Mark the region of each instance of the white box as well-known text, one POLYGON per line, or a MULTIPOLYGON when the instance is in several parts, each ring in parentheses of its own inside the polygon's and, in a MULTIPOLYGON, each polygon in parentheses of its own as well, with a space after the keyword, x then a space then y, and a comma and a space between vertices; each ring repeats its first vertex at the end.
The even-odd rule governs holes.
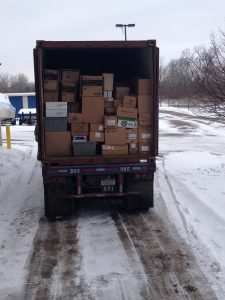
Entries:
POLYGON ((113 90, 113 86, 114 74, 112 73, 103 73, 104 83, 104 90, 107 91, 111 91, 113 90))
POLYGON ((46 117, 67 117, 67 110, 52 109, 48 109, 47 111, 46 109, 46 117))
POLYGON ((55 109, 63 110, 67 110, 67 102, 46 102, 46 112, 48 109, 52 109, 57 110, 55 109))

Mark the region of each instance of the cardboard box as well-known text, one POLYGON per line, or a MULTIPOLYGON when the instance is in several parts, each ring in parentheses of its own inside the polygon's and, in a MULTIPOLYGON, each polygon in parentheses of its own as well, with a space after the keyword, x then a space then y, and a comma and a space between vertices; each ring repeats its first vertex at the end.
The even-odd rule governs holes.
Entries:
POLYGON ((150 79, 137 79, 136 82, 136 93, 139 95, 152 95, 152 80, 150 79))
POLYGON ((141 113, 150 113, 150 111, 152 103, 152 96, 150 95, 138 95, 138 112, 141 113))
POLYGON ((54 79, 57 79, 59 71, 58 73, 58 70, 52 69, 44 69, 44 78, 47 78, 49 75, 54 76, 54 79))
POLYGON ((129 151, 129 154, 134 155, 138 154, 139 150, 138 143, 129 143, 128 147, 129 151))
POLYGON ((77 135, 79 136, 72 136, 72 141, 76 143, 87 142, 88 138, 87 136, 77 135))
POLYGON ((91 131, 89 135, 89 141, 98 142, 104 142, 105 138, 105 133, 103 132, 97 131, 93 132, 91 131))
POLYGON ((117 109, 117 115, 118 117, 133 118, 137 119, 137 110, 136 108, 132 108, 128 107, 118 106, 117 109))
POLYGON ((83 86, 82 89, 82 96, 86 97, 93 96, 102 96, 103 88, 100 86, 83 86))
POLYGON ((139 113, 139 124, 140 126, 144 126, 151 125, 151 114, 149 113, 139 113))
POLYGON ((134 129, 138 127, 138 120, 133 118, 118 117, 118 124, 117 122, 118 127, 122 127, 127 128, 134 129))
POLYGON ((84 85, 87 86, 102 86, 103 88, 103 76, 100 76, 96 75, 98 76, 87 75, 84 75, 80 76, 81 81, 81 85, 84 86, 84 85))
POLYGON ((80 104, 78 103, 73 103, 71 102, 67 104, 68 106, 68 112, 71 113, 79 113, 80 109, 80 104))
POLYGON ((59 90, 58 89, 58 80, 53 80, 45 79, 44 82, 44 90, 55 91, 59 90))
POLYGON ((104 103, 104 107, 107 108, 114 108, 114 102, 109 102, 105 101, 104 103))
POLYGON ((103 123, 104 119, 104 98, 102 97, 82 97, 82 108, 83 118, 85 123, 103 123))
POLYGON ((58 157, 71 156, 71 137, 70 132, 45 132, 45 153, 47 157, 58 157))
POLYGON ((113 89, 114 74, 112 73, 103 73, 104 85, 104 90, 107 91, 112 91, 113 89))
POLYGON ((123 102, 123 106, 126 107, 136 108, 137 101, 137 97, 135 96, 124 96, 123 102))
POLYGON ((97 131, 104 132, 104 124, 100 123, 96 123, 98 124, 90 124, 90 131, 93 132, 97 131))
POLYGON ((138 129, 126 129, 127 141, 126 141, 128 144, 133 143, 138 143, 138 129))
POLYGON ((62 101, 69 102, 74 102, 75 100, 75 96, 76 98, 75 94, 76 96, 75 92, 66 92, 62 91, 62 101))
POLYGON ((44 97, 43 101, 46 102, 57 102, 59 100, 58 97, 58 91, 46 91, 45 89, 44 93, 44 97))
POLYGON ((105 129, 105 144, 108 145, 119 145, 126 144, 126 129, 124 128, 113 128, 109 129, 105 129))
POLYGON ((138 130, 139 132, 139 142, 142 143, 150 143, 150 141, 152 137, 151 126, 139 126, 138 130))
POLYGON ((68 118, 68 122, 71 124, 82 124, 83 122, 83 117, 82 113, 69 113, 68 118))
POLYGON ((117 110, 117 107, 121 105, 122 107, 122 100, 119 100, 115 99, 114 102, 114 106, 117 110))
POLYGON ((150 145, 145 143, 139 143, 139 154, 150 154, 150 145))
POLYGON ((61 79, 63 83, 63 85, 67 85, 67 84, 71 83, 74 85, 72 86, 77 86, 79 82, 80 72, 79 70, 65 69, 61 69, 61 79))
POLYGON ((116 99, 121 100, 123 100, 124 96, 129 95, 130 95, 130 88, 128 87, 116 87, 115 92, 116 99))
POLYGON ((88 124, 71 124, 71 135, 74 136, 88 136, 89 132, 89 128, 88 124))
POLYGON ((104 122, 105 128, 116 128, 117 126, 117 116, 113 116, 113 115, 111 116, 105 116, 104 118, 104 122))
POLYGON ((127 155, 128 153, 128 145, 126 144, 124 145, 102 145, 102 155, 127 155))

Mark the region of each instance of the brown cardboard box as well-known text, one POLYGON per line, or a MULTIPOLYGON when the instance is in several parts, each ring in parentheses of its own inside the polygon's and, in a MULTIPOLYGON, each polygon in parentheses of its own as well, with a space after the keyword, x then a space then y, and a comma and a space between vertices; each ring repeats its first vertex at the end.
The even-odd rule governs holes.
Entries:
POLYGON ((46 156, 51 157, 57 157, 70 156, 71 154, 71 137, 70 132, 45 132, 45 152, 46 156))
POLYGON ((146 143, 139 143, 139 154, 150 154, 150 145, 146 143))
POLYGON ((152 96, 150 95, 138 95, 138 112, 141 113, 150 113, 150 111, 152 100, 152 96))
POLYGON ((68 92, 62 91, 62 101, 69 102, 74 102, 75 100, 75 94, 76 96, 75 92, 68 92))
POLYGON ((102 97, 82 97, 82 111, 85 124, 86 123, 103 123, 104 119, 104 98, 102 97))
POLYGON ((139 129, 139 142, 142 143, 150 143, 151 137, 152 137, 151 126, 139 126, 138 131, 139 129))
POLYGON ((103 86, 103 76, 87 75, 84 75, 80 76, 82 86, 83 85, 88 85, 88 86, 92 85, 96 86, 98 85, 103 86))
POLYGON ((105 138, 105 136, 104 132, 96 131, 92 132, 92 130, 89 135, 89 141, 98 142, 104 142, 105 138))
POLYGON ((80 107, 79 103, 74 103, 70 102, 69 104, 68 102, 68 112, 71 113, 79 113, 79 107, 80 107))
POLYGON ((58 92, 56 91, 44 91, 44 102, 57 102, 58 100, 58 92))
POLYGON ((58 73, 58 70, 52 69, 44 69, 44 76, 46 79, 49 75, 54 76, 56 77, 53 79, 57 79, 59 71, 58 73))
POLYGON ((119 145, 126 144, 126 129, 124 128, 113 128, 109 129, 105 129, 105 144, 108 145, 119 145))
POLYGON ((134 108, 136 107, 137 99, 137 97, 135 96, 124 96, 123 102, 123 106, 125 107, 129 107, 134 108))
POLYGON ((82 113, 69 113, 68 118, 68 122, 71 124, 82 124, 83 122, 83 117, 82 113))
POLYGON ((104 118, 104 122, 105 128, 116 128, 117 126, 117 116, 113 116, 113 115, 111 116, 105 116, 104 118))
POLYGON ((104 107, 107 108, 114 108, 114 102, 109 102, 105 101, 104 103, 104 107))
POLYGON ((89 131, 89 127, 88 124, 71 124, 71 135, 74 136, 88 136, 89 131))
POLYGON ((149 113, 139 113, 139 124, 140 126, 144 126, 151 125, 151 114, 149 113))
POLYGON ((58 89, 58 80, 51 80, 45 79, 44 82, 44 90, 53 91, 57 91, 58 89))
POLYGON ((127 155, 128 153, 128 145, 126 144, 124 145, 102 145, 102 155, 127 155))
POLYGON ((107 91, 111 91, 113 90, 113 86, 114 74, 112 73, 103 73, 104 83, 104 90, 107 91))
POLYGON ((102 96, 103 90, 104 89, 100 86, 83 86, 82 89, 82 96, 86 97, 93 96, 102 96))
POLYGON ((120 104, 122 107, 122 100, 119 100, 115 99, 114 102, 114 106, 117 110, 117 108, 120 104))
POLYGON ((152 95, 152 80, 150 79, 137 79, 136 84, 136 93, 139 95, 152 95))
POLYGON ((130 143, 138 143, 138 129, 126 129, 127 141, 128 145, 130 143))
POLYGON ((117 109, 117 116, 120 117, 133 118, 137 118, 137 110, 136 108, 132 108, 128 107, 118 106, 117 109))
POLYGON ((61 79, 63 83, 64 86, 64 84, 66 85, 70 83, 71 83, 75 84, 72 86, 77 86, 79 81, 80 73, 80 71, 79 70, 65 69, 61 69, 61 79))
POLYGON ((130 88, 128 87, 116 87, 116 99, 121 100, 123 100, 124 96, 129 95, 130 93, 130 88))
POLYGON ((95 124, 90 124, 90 131, 93 132, 97 131, 104 132, 104 124, 102 123, 99 123, 95 124))
POLYGON ((138 144, 139 143, 131 143, 128 145, 129 149, 129 154, 134 155, 138 154, 139 149, 138 144))

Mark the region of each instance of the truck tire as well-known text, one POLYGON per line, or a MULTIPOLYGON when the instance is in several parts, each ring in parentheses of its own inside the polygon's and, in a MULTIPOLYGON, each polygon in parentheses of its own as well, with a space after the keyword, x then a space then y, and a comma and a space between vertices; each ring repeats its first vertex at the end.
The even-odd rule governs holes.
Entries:
POLYGON ((136 210, 148 210, 149 208, 154 206, 153 185, 153 180, 147 180, 149 181, 136 182, 132 182, 132 185, 128 186, 128 192, 136 191, 137 192, 141 192, 141 194, 139 195, 129 195, 125 196, 124 203, 125 209, 129 211, 136 210))
POLYGON ((23 121, 21 120, 19 120, 19 125, 22 125, 23 123, 23 121))
POLYGON ((73 212, 73 201, 70 199, 64 199, 63 196, 70 193, 70 189, 68 185, 66 184, 44 184, 44 191, 45 211, 45 215, 49 220, 53 220, 60 219, 70 216, 73 212))

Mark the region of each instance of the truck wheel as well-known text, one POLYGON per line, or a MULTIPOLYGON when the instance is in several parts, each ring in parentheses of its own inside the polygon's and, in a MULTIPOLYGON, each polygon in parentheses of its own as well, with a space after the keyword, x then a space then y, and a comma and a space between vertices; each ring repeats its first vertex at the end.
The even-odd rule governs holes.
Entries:
POLYGON ((21 120, 19 120, 19 125, 22 125, 23 123, 23 121, 21 120))
POLYGON ((65 184, 44 184, 44 189, 45 211, 45 216, 50 220, 63 219, 61 218, 67 217, 71 215, 73 211, 73 201, 70 199, 64 199, 63 196, 70 193, 70 188, 65 184))

